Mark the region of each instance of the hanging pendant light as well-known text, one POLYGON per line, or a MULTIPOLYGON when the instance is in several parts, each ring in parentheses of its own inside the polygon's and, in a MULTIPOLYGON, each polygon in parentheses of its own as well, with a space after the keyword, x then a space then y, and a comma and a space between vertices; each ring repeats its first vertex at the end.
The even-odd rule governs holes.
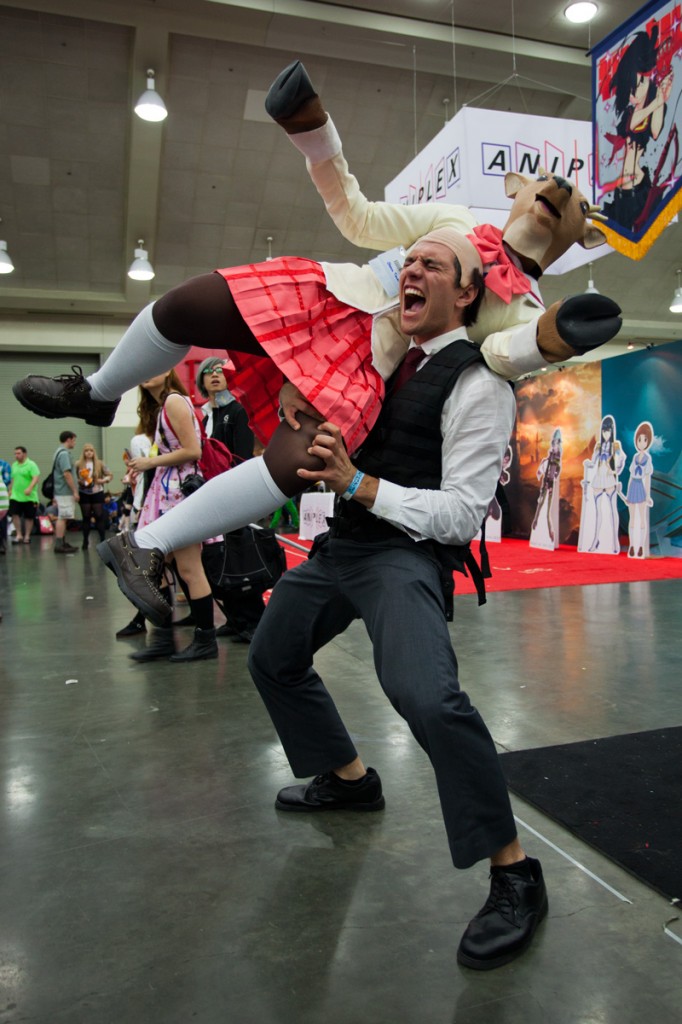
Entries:
POLYGON ((159 122, 164 120, 167 116, 168 112, 163 100, 155 88, 155 73, 153 69, 148 69, 146 73, 147 75, 147 89, 140 97, 137 102, 134 109, 136 114, 142 119, 151 122, 159 122))
POLYGON ((589 262, 588 267, 588 274, 589 272, 588 284, 585 290, 585 294, 600 294, 597 288, 595 287, 594 282, 592 275, 592 270, 593 264, 589 262))
POLYGON ((0 241, 0 274, 8 274, 14 271, 14 265, 8 253, 6 241, 0 241))
POLYGON ((129 268, 128 275, 131 279, 138 281, 148 281, 154 278, 155 272, 148 258, 148 253, 144 248, 144 240, 140 239, 138 242, 138 246, 134 251, 134 259, 129 268))

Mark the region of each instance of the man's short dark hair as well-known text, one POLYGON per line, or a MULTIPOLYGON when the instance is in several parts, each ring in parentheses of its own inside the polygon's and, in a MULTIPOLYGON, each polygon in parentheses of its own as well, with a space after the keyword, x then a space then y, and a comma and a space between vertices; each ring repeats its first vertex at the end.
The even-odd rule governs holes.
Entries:
POLYGON ((59 439, 60 443, 64 444, 67 440, 74 439, 78 436, 72 431, 67 431, 60 432, 59 439))
MULTIPOLYGON (((485 285, 483 276, 478 269, 474 269, 472 273, 472 277, 469 283, 474 285, 478 290, 476 298, 463 310, 463 326, 467 327, 473 325, 477 320, 484 294, 485 285)), ((461 287, 462 270, 461 263, 455 254, 454 261, 456 275, 455 284, 456 288, 461 287)))
POLYGON ((27 454, 27 450, 25 446, 21 445, 16 445, 14 450, 17 451, 17 450, 21 451, 25 454, 27 454))

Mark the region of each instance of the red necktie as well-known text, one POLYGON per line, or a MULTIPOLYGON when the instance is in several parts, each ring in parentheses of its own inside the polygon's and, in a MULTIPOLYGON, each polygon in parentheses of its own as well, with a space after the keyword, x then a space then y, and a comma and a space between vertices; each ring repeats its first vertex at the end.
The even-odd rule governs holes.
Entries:
POLYGON ((395 394, 414 374, 427 354, 418 346, 409 350, 399 369, 392 388, 392 394, 395 394))

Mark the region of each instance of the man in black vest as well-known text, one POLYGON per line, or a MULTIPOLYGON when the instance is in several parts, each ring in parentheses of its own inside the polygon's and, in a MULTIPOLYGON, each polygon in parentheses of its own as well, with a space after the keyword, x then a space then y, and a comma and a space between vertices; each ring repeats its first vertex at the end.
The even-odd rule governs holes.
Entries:
POLYGON ((422 361, 407 381, 401 367, 390 381, 380 418, 351 464, 338 427, 322 423, 310 451, 327 463, 324 472, 298 471, 303 480, 322 479, 338 494, 332 526, 307 562, 285 574, 276 586, 250 649, 249 666, 297 778, 316 775, 313 782, 286 787, 277 795, 276 806, 281 811, 313 812, 322 810, 377 811, 385 807, 380 780, 374 769, 365 767, 313 663, 313 654, 361 616, 372 640, 377 674, 383 689, 433 763, 453 863, 460 869, 490 857, 492 882, 489 899, 467 928, 457 951, 460 964, 485 971, 511 961, 527 947, 548 906, 540 863, 526 856, 521 847, 494 743, 483 721, 459 686, 457 664, 446 623, 447 582, 479 527, 495 490, 514 420, 515 404, 510 386, 490 372, 466 335, 466 325, 474 322, 483 289, 480 258, 469 241, 451 228, 440 228, 421 239, 409 250, 400 281, 401 327, 414 340, 405 362, 422 361))

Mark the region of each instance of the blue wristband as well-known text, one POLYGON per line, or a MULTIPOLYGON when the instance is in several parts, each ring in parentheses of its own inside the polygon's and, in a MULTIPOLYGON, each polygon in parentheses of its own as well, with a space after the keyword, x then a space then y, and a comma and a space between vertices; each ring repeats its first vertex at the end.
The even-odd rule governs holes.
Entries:
POLYGON ((341 495, 344 500, 349 500, 353 497, 366 473, 359 470, 357 470, 353 478, 346 491, 341 495))

